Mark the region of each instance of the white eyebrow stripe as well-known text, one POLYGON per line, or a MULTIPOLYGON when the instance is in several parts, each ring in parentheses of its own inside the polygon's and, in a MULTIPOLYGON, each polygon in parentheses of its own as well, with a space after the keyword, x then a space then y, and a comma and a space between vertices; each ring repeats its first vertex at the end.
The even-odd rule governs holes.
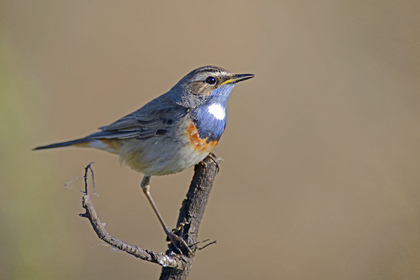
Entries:
POLYGON ((226 114, 225 109, 221 104, 217 103, 213 104, 208 107, 208 110, 216 119, 221 120, 225 119, 226 114))

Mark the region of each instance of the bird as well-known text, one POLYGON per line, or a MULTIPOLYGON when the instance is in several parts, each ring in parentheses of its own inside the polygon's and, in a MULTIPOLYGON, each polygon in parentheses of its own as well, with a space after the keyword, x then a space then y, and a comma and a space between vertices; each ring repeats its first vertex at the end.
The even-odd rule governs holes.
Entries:
POLYGON ((235 85, 239 82, 253 78, 255 74, 235 74, 216 66, 206 66, 195 69, 186 75, 167 92, 151 101, 136 111, 121 118, 107 126, 99 127, 99 131, 82 138, 43 146, 39 146, 33 149, 38 150, 72 146, 95 148, 119 155, 121 162, 144 175, 140 185, 142 190, 152 207, 165 233, 173 244, 179 242, 190 249, 183 239, 172 232, 166 225, 150 193, 150 182, 151 176, 159 176, 177 173, 197 164, 210 154, 219 141, 226 127, 226 108, 229 97, 235 85))

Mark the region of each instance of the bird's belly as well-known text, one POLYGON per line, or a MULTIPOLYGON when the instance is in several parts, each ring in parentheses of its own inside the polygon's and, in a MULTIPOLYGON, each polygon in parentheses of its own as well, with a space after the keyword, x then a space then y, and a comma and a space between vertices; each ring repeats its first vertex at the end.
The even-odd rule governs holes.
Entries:
POLYGON ((146 139, 128 139, 118 152, 122 161, 133 169, 146 175, 154 176, 155 175, 166 175, 180 172, 202 161, 213 149, 218 144, 218 139, 202 138, 198 130, 193 121, 183 123, 175 129, 168 131, 165 135, 153 137, 146 139))
POLYGON ((200 162, 208 155, 215 145, 210 146, 206 149, 199 145, 199 149, 188 141, 175 141, 168 137, 163 137, 161 138, 154 138, 140 141, 136 140, 131 140, 121 149, 120 153, 121 161, 129 166, 133 169, 146 175, 154 176, 157 175, 166 175, 180 172, 200 162))

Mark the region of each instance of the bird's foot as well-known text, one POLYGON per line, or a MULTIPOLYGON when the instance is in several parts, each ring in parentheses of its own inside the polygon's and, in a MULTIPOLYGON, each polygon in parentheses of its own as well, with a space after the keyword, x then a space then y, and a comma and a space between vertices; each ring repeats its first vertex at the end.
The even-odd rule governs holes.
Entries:
POLYGON ((165 234, 167 234, 167 238, 173 245, 181 254, 184 254, 184 251, 180 248, 185 248, 188 252, 189 254, 193 255, 193 252, 190 247, 183 238, 177 235, 173 232, 171 231, 169 231, 165 234))
MULTIPOLYGON (((218 159, 217 156, 213 153, 209 153, 207 157, 208 158, 212 160, 216 165, 217 170, 221 169, 219 167, 219 165, 222 161, 223 163, 223 159, 219 157, 218 159)), ((204 160, 199 163, 205 167, 203 168, 207 168, 207 164, 204 160)))

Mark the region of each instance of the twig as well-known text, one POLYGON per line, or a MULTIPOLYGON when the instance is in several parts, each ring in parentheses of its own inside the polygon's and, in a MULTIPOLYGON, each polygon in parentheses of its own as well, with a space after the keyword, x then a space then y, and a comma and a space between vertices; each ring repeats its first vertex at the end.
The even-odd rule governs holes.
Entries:
POLYGON ((88 193, 88 183, 87 185, 88 176, 87 174, 89 169, 93 175, 93 171, 90 164, 85 167, 85 174, 84 178, 85 182, 85 189, 83 198, 82 205, 86 212, 79 215, 88 219, 97 235, 101 239, 115 248, 116 248, 143 260, 158 264, 164 267, 170 267, 174 269, 182 270, 184 267, 184 262, 176 255, 168 255, 163 253, 159 253, 149 250, 138 247, 138 246, 129 244, 113 236, 107 232, 105 228, 105 224, 99 218, 93 205, 88 193))
MULTIPOLYGON (((79 215, 88 219, 99 238, 116 248, 143 260, 158 264, 162 266, 161 280, 168 279, 186 279, 192 267, 192 263, 195 257, 194 253, 188 257, 184 255, 178 254, 172 243, 168 245, 168 249, 166 253, 159 253, 126 243, 108 233, 105 228, 105 224, 98 217, 88 193, 88 171, 90 170, 93 179, 93 171, 90 164, 86 166, 84 175, 85 187, 82 203, 82 205, 86 212, 79 215)), ((216 158, 215 154, 211 154, 202 161, 203 162, 195 166, 195 172, 186 198, 183 202, 177 224, 177 234, 181 236, 192 247, 192 251, 200 250, 216 242, 211 242, 201 248, 197 248, 197 241, 198 231, 208 200, 209 196, 215 177, 219 170, 219 164, 221 160, 216 158)))
POLYGON ((202 250, 211 245, 216 244, 217 244, 217 241, 215 240, 213 241, 212 241, 208 243, 203 246, 198 248, 198 250, 202 250))

